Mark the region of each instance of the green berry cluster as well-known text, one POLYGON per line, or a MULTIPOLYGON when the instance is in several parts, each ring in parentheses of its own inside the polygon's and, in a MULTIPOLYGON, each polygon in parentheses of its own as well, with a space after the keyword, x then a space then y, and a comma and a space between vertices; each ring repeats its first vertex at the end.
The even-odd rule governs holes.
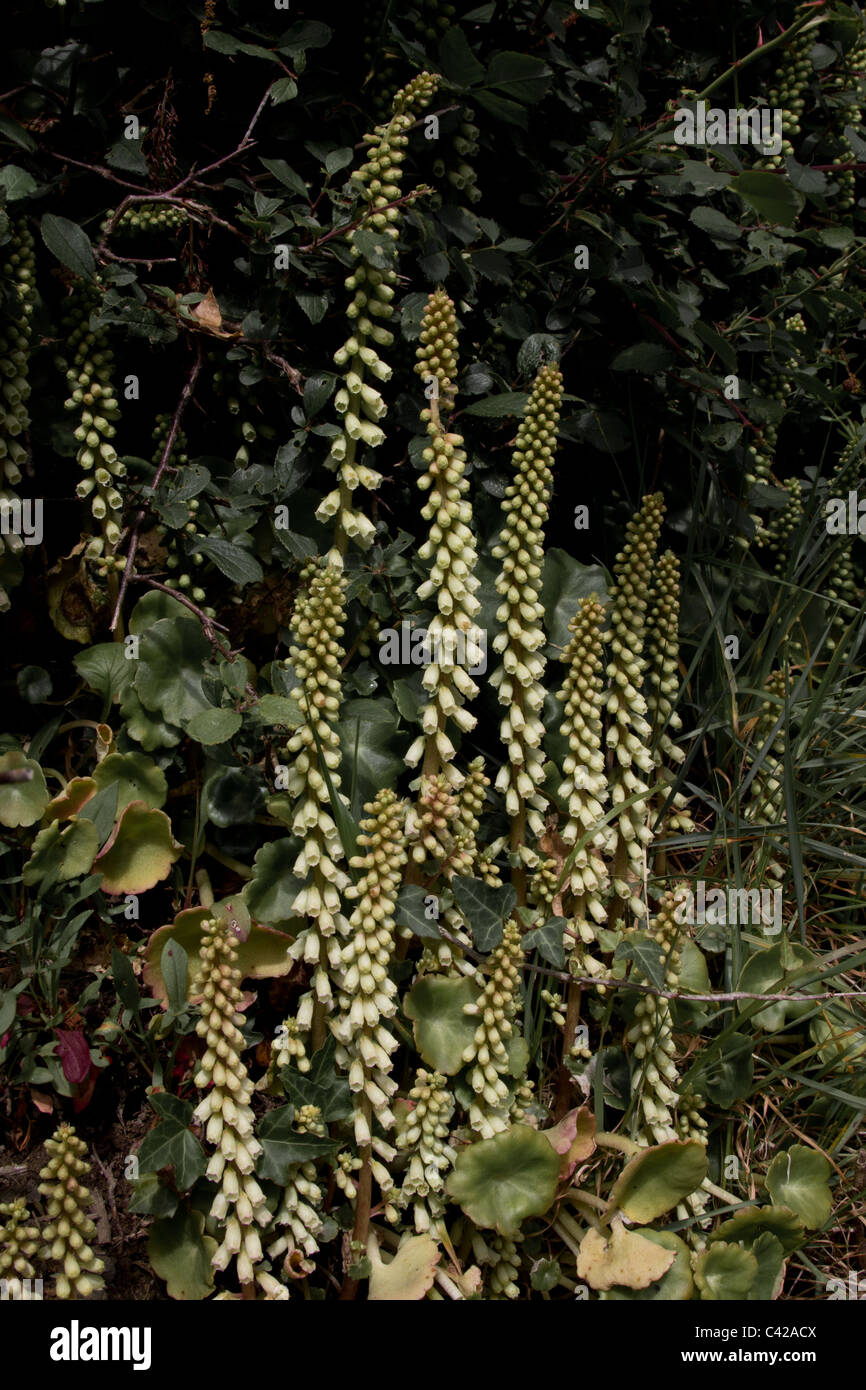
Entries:
MULTIPOLYGON (((634 1012, 634 1021, 626 1036, 638 1065, 632 1078, 632 1091, 638 1098, 634 1111, 633 1130, 635 1137, 650 1144, 667 1142, 678 1137, 673 1114, 679 1099, 676 1087, 678 1080, 673 1037, 673 1018, 670 1001, 666 998, 648 993, 640 996, 634 1012)), ((682 963, 677 943, 681 929, 676 921, 677 896, 674 892, 666 893, 649 933, 662 949, 665 969, 664 984, 667 990, 676 991, 682 963)))
MULTIPOLYGON (((371 1147, 389 1162, 395 1151, 372 1134, 373 1116, 384 1131, 393 1128, 395 1120, 390 1104, 398 1085, 391 1077, 391 1057, 399 1042, 386 1024, 397 1012, 397 987, 388 972, 393 959, 396 901, 407 856, 403 828, 407 805, 387 788, 366 806, 357 843, 367 852, 352 859, 351 866, 363 871, 357 884, 346 889, 346 896, 357 903, 343 931, 345 941, 340 954, 338 1010, 330 1025, 337 1042, 337 1061, 348 1070, 349 1086, 355 1097, 353 1115, 355 1140, 360 1148, 371 1147)), ((373 1174, 385 1194, 393 1184, 393 1179, 380 1162, 371 1158, 373 1174)))
POLYGON ((439 289, 430 296, 423 319, 415 369, 432 393, 429 407, 421 412, 430 442, 422 455, 429 468, 419 479, 419 489, 430 494, 420 514, 429 524, 428 537, 419 550, 420 559, 432 562, 429 576, 416 591, 422 603, 435 596, 438 610, 427 628, 434 658, 426 667, 421 681, 430 698, 422 714, 422 733, 406 754, 407 765, 414 766, 424 757, 424 769, 428 774, 443 764, 447 780, 457 785, 463 779, 452 763, 456 750, 446 730, 449 719, 461 733, 471 732, 478 721, 462 707, 479 692, 467 669, 476 666, 482 653, 482 636, 474 620, 480 606, 474 595, 479 583, 475 573, 477 558, 470 503, 465 496, 469 486, 465 473, 466 458, 461 435, 449 432, 443 420, 454 408, 457 361, 456 317, 453 302, 439 289))
MULTIPOLYGON (((347 370, 333 401, 342 420, 341 432, 332 443, 328 463, 339 475, 339 486, 325 497, 315 513, 320 522, 334 517, 337 527, 332 558, 337 563, 352 538, 364 550, 372 543, 375 525, 353 506, 353 495, 358 486, 372 492, 380 486, 382 474, 355 459, 358 446, 377 449, 386 437, 378 422, 388 411, 380 391, 368 380, 388 381, 392 370, 379 356, 375 347, 391 347, 395 337, 383 324, 392 317, 398 272, 392 267, 382 268, 383 249, 371 251, 363 239, 359 245, 355 229, 346 236, 355 265, 344 286, 354 295, 346 311, 353 331, 333 357, 337 365, 347 370)), ((358 194, 370 199, 370 210, 361 227, 396 243, 401 209, 391 205, 401 196, 402 169, 415 112, 428 104, 440 80, 435 75, 421 73, 395 95, 391 120, 363 138, 368 146, 368 161, 351 177, 358 194)))
POLYGON ((794 141, 801 135, 801 120, 806 104, 806 90, 812 75, 811 50, 814 41, 812 33, 801 31, 794 35, 783 51, 783 56, 776 75, 776 81, 768 95, 769 105, 774 108, 781 108, 783 137, 781 152, 777 155, 767 156, 764 162, 770 167, 782 167, 786 157, 794 154, 794 141))
POLYGON ((84 476, 76 487, 77 497, 91 497, 91 513, 101 524, 102 535, 88 550, 91 555, 104 556, 119 543, 121 532, 116 516, 123 508, 123 498, 115 483, 126 476, 126 469, 112 444, 120 411, 112 380, 114 357, 104 331, 91 326, 92 315, 98 308, 98 299, 83 288, 75 288, 64 321, 71 356, 66 375, 70 393, 64 408, 79 417, 73 434, 79 445, 76 457, 84 476))
MULTIPOLYGON (((188 224, 189 218, 185 209, 181 205, 160 201, 136 203, 124 210, 112 229, 112 235, 131 238, 135 236, 182 229, 188 224)), ((103 220, 102 229, 103 235, 110 224, 110 217, 103 220)))
POLYGON ((21 1294, 20 1280, 35 1278, 35 1271, 31 1258, 40 1248, 40 1233, 38 1227, 34 1225, 26 1203, 22 1197, 8 1203, 0 1203, 0 1280, 6 1281, 13 1298, 21 1294))
MULTIPOLYGON (((293 956, 313 966, 313 995, 322 1005, 330 1006, 332 995, 328 969, 340 970, 342 959, 337 930, 346 923, 341 914, 340 894, 350 881, 340 864, 345 855, 331 810, 329 790, 322 763, 335 793, 339 794, 340 743, 336 729, 342 696, 341 685, 343 650, 340 641, 344 631, 345 579, 342 569, 313 559, 303 570, 291 626, 292 640, 288 659, 299 683, 291 691, 301 721, 288 742, 286 753, 290 759, 287 790, 295 802, 291 829, 302 843, 292 871, 304 886, 293 902, 293 914, 311 921, 299 932, 291 949, 293 956)), ((297 1018, 301 1031, 309 1029, 314 997, 308 994, 302 1001, 297 1018)))
MULTIPOLYGON (((568 740, 568 751, 561 766, 564 777, 558 793, 567 808, 568 818, 560 833, 569 852, 604 815, 609 797, 603 745, 602 721, 604 672, 602 632, 605 610, 596 595, 580 600, 576 616, 569 622, 570 640, 560 656, 568 671, 558 695, 564 710, 560 733, 568 740)), ((573 914, 578 939, 573 946, 570 963, 576 973, 584 973, 584 947, 596 939, 595 924, 602 924, 606 915, 605 897, 610 881, 602 853, 610 847, 611 833, 604 827, 596 829, 589 842, 574 854, 567 883, 575 899, 573 914)))
POLYGON ((686 754, 670 735, 682 729, 682 719, 672 704, 678 690, 680 565, 675 553, 667 550, 660 557, 655 571, 648 615, 649 687, 648 716, 653 729, 653 747, 662 782, 656 805, 659 812, 665 804, 665 833, 691 833, 695 827, 686 807, 686 800, 680 792, 670 793, 673 775, 668 764, 681 764, 686 754))
POLYGON ((43 1229, 40 1258, 56 1262, 61 1266, 54 1283, 57 1299, 86 1298, 103 1287, 102 1272, 105 1264, 94 1255, 91 1244, 96 1235, 96 1226, 87 1214, 90 1204, 90 1192, 81 1182, 90 1173, 90 1164, 86 1158, 86 1146, 69 1124, 61 1124, 45 1145, 50 1158, 40 1172, 41 1182, 38 1189, 47 1199, 48 1222, 43 1229))
MULTIPOLYGON (((539 792, 544 779, 543 727, 541 713, 546 693, 542 681, 545 668, 541 594, 545 526, 547 521, 562 390, 560 367, 551 363, 538 371, 517 435, 513 459, 516 480, 508 485, 502 507, 506 519, 492 555, 503 562, 495 584, 502 601, 495 616, 502 628, 493 641, 494 650, 502 655, 502 664, 493 674, 490 682, 507 711, 500 725, 500 739, 508 752, 497 777, 496 788, 505 793, 507 813, 513 819, 525 816, 535 835, 542 833, 544 801, 539 792)), ((521 844, 517 850, 528 867, 534 867, 534 856, 521 844)))
POLYGON ((628 798, 649 792, 648 780, 656 769, 650 746, 652 727, 646 717, 649 709, 643 691, 648 665, 645 649, 647 637, 647 616, 656 551, 664 509, 662 494, 646 495, 637 514, 626 525, 626 543, 614 563, 614 583, 610 596, 610 659, 607 669, 609 685, 605 703, 609 721, 606 738, 614 757, 611 787, 612 804, 620 808, 617 815, 613 886, 616 896, 627 901, 636 916, 646 915, 643 904, 633 886, 643 880, 644 851, 652 839, 647 808, 642 800, 626 806, 628 798))
POLYGON ((475 1095, 469 1109, 469 1125, 486 1139, 509 1127, 509 1088, 502 1077, 509 1072, 510 1060, 507 1044, 514 1031, 514 1019, 520 1004, 520 985, 523 954, 520 943, 521 933, 517 922, 511 919, 506 924, 501 942, 491 954, 487 963, 488 977, 478 1001, 464 1005, 464 1013, 479 1020, 472 1042, 464 1050, 462 1061, 471 1068, 467 1079, 475 1095))
POLYGON ((32 330, 31 322, 35 298, 35 259, 33 238, 25 222, 13 223, 0 271, 2 294, 2 323, 0 327, 0 461, 3 476, 8 483, 17 483, 28 456, 22 440, 30 424, 28 405, 30 390, 28 369, 32 330))

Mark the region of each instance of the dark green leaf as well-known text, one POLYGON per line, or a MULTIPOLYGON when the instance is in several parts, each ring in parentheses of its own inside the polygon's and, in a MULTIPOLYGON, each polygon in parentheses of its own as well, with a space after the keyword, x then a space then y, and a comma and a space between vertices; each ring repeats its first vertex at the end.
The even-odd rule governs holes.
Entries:
POLYGON ((467 876, 455 876, 451 885, 457 905, 479 951, 486 953, 498 945, 502 937, 504 921, 513 910, 516 900, 516 893, 511 884, 491 886, 479 879, 467 876))

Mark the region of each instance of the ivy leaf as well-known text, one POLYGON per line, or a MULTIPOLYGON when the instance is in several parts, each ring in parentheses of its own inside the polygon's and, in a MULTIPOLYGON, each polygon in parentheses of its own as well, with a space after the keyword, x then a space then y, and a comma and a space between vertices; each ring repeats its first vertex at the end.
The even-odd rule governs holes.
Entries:
POLYGON ((534 929, 524 935, 521 940, 521 946, 525 950, 537 949, 542 958, 556 969, 564 969, 565 957, 563 934, 566 923, 564 918, 553 916, 540 927, 534 929))
POLYGON ((170 1166, 174 1169, 176 1184, 181 1191, 188 1191, 205 1172, 208 1161, 201 1145, 189 1127, 194 1112, 191 1104, 167 1093, 156 1093, 150 1096, 150 1102, 159 1117, 159 1124, 145 1136, 138 1152, 139 1170, 145 1172, 155 1172, 170 1166))
POLYGON ((397 925, 407 927, 415 935, 423 939, 440 939, 440 934, 436 920, 430 918, 427 914, 426 904, 431 895, 421 885, 404 885, 399 892, 396 905, 395 920, 397 925))
POLYGON ((293 1066, 284 1067, 281 1071, 281 1078, 287 1097, 296 1110, 307 1104, 317 1106, 321 1111, 321 1118, 326 1123, 346 1119, 352 1112, 352 1100, 348 1081, 337 1074, 335 1061, 336 1039, 331 1035, 325 1043, 311 1058, 309 1072, 303 1073, 293 1066))
POLYGON ((665 952, 660 944, 644 932, 632 931, 617 947, 614 954, 614 960, 634 960, 639 970, 652 985, 659 989, 663 989, 665 980, 665 952))
POLYGON ((516 893, 511 884, 491 886, 479 879, 466 876, 455 876, 451 885, 457 905, 479 951, 486 953, 498 945, 502 938, 504 921, 512 911, 516 902, 516 893))
POLYGON ((94 279, 96 267, 91 244, 87 235, 79 225, 65 218, 46 212, 42 218, 40 227, 43 240, 47 248, 60 262, 77 275, 87 279, 94 279))
POLYGON ((332 1154, 338 1147, 337 1142, 306 1132, 299 1132, 293 1129, 294 1108, 289 1104, 265 1114, 258 1128, 258 1137, 263 1151, 257 1166, 258 1176, 285 1186, 289 1180, 290 1170, 293 1165, 332 1154))

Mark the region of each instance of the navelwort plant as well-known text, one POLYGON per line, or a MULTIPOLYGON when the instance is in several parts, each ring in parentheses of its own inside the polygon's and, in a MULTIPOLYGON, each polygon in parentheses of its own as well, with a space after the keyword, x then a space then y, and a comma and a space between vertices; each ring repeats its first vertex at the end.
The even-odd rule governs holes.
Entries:
MULTIPOLYGON (((586 17, 617 77, 606 88, 559 43, 557 7, 529 38, 516 11, 503 50, 499 13, 467 35, 452 7, 431 2, 353 18, 363 58, 344 93, 313 86, 318 21, 225 54, 208 6, 208 114, 221 121, 217 61, 288 57, 235 150, 185 179, 170 146, 167 80, 145 145, 107 164, 146 182, 121 213, 42 222, 42 242, 64 267, 35 286, 44 251, 25 214, 3 247, 1 454, 9 488, 29 479, 28 397, 54 302, 63 319, 66 414, 32 430, 37 452, 55 448, 86 533, 47 581, 55 626, 79 646, 71 693, 22 672, 21 701, 69 706, 0 751, 4 869, 0 927, 15 959, 0 1032, 21 1088, 52 1085, 78 1106, 110 1049, 149 1075, 149 1119, 129 1209, 150 1221, 149 1260, 171 1298, 513 1299, 552 1292, 609 1299, 770 1298, 804 1278, 799 1251, 831 1221, 836 1179, 811 1140, 758 1162, 740 1127, 754 1092, 803 1083, 827 1133, 851 1141, 866 1034, 854 1003, 831 1000, 832 979, 786 897, 781 940, 762 940, 761 923, 683 920, 677 902, 693 881, 810 885, 801 845, 830 826, 840 845, 830 912, 853 912, 862 887, 857 843, 862 572, 859 536, 817 534, 825 501, 864 486, 856 327, 865 311, 858 244, 834 215, 854 211, 864 49, 856 18, 782 6, 783 34, 736 66, 785 110, 782 158, 743 148, 740 171, 711 150, 686 153, 640 114, 640 35, 609 34, 610 18, 586 17), (187 365, 180 401, 143 385, 139 417, 118 400, 127 365, 152 348, 187 365), (528 152, 546 101, 582 120, 590 145, 561 143, 543 166, 528 152), (609 569, 575 560, 570 498, 585 486, 609 569), (489 176, 503 147, 536 181, 513 223, 489 176), (405 623, 427 631, 417 670, 388 671, 376 637, 405 623), (343 133, 289 150, 304 84, 343 133), (351 173, 356 112, 405 80, 351 173), (730 655, 709 695, 705 670, 734 635, 743 657, 730 655), (172 902, 163 927, 138 904, 154 887, 172 902), (798 477, 791 434, 801 426, 812 460, 798 477), (824 784, 794 833, 814 766, 824 784), (605 355, 616 333, 639 322, 641 339, 605 355), (114 989, 110 1019, 92 1029, 100 991, 114 989), (432 35, 434 72, 411 74, 432 35), (604 372, 622 383, 622 403, 604 399, 604 372), (73 995, 58 983, 71 964, 83 977, 73 995), (217 904, 202 860, 226 885, 217 904), (751 1149, 747 1179, 727 1161, 751 1149)), ((60 1298, 90 1297, 102 1284, 81 1142, 66 1125, 49 1144, 39 1211, 17 1200, 0 1206, 0 1275, 22 1281, 53 1264, 60 1298)), ((712 73, 665 30, 652 33, 684 97, 712 73)), ((0 582, 19 583, 17 538, 7 537, 0 582)), ((99 180, 105 167, 74 162, 61 177, 99 180)), ((30 175, 18 167, 2 187, 20 193, 30 175)))

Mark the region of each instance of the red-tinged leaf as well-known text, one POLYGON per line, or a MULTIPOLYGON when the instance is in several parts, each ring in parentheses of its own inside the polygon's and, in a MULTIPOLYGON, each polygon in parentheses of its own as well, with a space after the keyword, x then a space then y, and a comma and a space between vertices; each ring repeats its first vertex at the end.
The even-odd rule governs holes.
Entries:
POLYGON ((89 1075, 91 1064, 89 1047, 86 1039, 82 1033, 68 1030, 56 1029, 57 1043, 57 1055, 60 1060, 64 1076, 69 1083, 76 1085, 83 1083, 89 1075))
POLYGON ((54 1110, 54 1102, 51 1096, 35 1089, 31 1087, 31 1099, 39 1112, 45 1114, 52 1114, 54 1110))

